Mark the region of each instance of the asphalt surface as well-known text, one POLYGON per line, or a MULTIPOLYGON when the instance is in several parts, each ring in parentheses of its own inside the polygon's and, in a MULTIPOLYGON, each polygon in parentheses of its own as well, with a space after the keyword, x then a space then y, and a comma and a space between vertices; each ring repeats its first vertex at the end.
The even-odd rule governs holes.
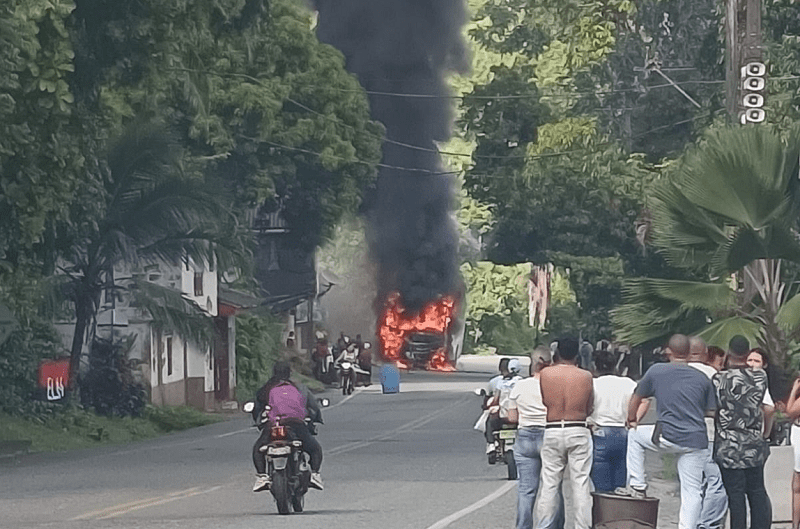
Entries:
POLYGON ((305 513, 279 516, 270 493, 251 493, 254 476, 250 453, 257 432, 249 426, 249 415, 233 416, 227 421, 145 442, 93 450, 27 456, 0 464, 0 528, 9 528, 255 528, 377 527, 381 529, 420 528, 424 529, 514 527, 516 484, 504 480, 506 467, 486 464, 483 435, 471 428, 479 414, 479 400, 471 391, 487 382, 487 373, 403 373, 400 393, 383 395, 378 384, 359 390, 348 398, 329 390, 333 405, 324 411, 325 424, 320 426, 318 439, 324 450, 325 491, 310 491, 306 498, 305 513))

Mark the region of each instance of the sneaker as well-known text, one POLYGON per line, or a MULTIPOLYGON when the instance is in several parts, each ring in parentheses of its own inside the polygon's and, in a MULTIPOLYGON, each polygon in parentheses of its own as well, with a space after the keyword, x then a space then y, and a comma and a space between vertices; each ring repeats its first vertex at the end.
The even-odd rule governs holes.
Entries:
POLYGON ((316 472, 312 472, 310 479, 310 483, 309 483, 311 487, 319 490, 323 490, 323 484, 322 479, 320 473, 316 472))
POLYGON ((619 487, 613 491, 613 494, 617 495, 630 497, 636 499, 641 499, 646 498, 646 489, 643 490, 637 489, 631 486, 627 486, 625 487, 619 487))
POLYGON ((492 441, 492 443, 487 443, 486 452, 487 455, 493 453, 495 450, 495 445, 492 441))
POLYGON ((253 492, 258 492, 270 489, 271 482, 269 476, 265 474, 257 474, 256 480, 253 488, 253 492))

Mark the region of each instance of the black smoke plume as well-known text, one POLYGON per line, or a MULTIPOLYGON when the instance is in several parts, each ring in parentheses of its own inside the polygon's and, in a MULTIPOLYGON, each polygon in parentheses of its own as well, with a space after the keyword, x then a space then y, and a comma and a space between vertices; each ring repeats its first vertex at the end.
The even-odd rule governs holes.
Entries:
POLYGON ((382 163, 388 167, 381 167, 375 191, 366 203, 370 252, 378 267, 378 297, 383 300, 390 291, 399 291, 407 308, 417 310, 440 295, 455 293, 460 285, 457 260, 458 234, 451 214, 454 204, 453 177, 442 173, 442 163, 434 142, 445 142, 451 135, 453 101, 445 80, 447 73, 466 71, 468 63, 461 30, 466 18, 464 0, 316 0, 314 4, 319 13, 317 33, 321 41, 331 44, 344 54, 348 70, 356 75, 366 91, 399 94, 422 94, 434 97, 410 97, 369 94, 372 117, 383 123, 386 129, 382 163))

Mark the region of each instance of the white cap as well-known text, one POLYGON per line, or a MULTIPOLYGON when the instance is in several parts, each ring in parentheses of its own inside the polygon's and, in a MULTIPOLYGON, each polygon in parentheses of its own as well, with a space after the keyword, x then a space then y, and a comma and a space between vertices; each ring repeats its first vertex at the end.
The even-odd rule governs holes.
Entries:
POLYGON ((519 373, 520 369, 520 361, 515 358, 510 360, 508 364, 508 368, 509 372, 514 373, 519 373))

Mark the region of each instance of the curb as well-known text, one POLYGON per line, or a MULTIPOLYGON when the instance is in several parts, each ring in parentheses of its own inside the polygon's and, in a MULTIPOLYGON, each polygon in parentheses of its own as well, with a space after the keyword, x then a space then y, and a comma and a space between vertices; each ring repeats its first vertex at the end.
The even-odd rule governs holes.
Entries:
POLYGON ((11 440, 7 441, 0 441, 0 459, 7 458, 12 458, 29 453, 32 442, 31 440, 11 440))

